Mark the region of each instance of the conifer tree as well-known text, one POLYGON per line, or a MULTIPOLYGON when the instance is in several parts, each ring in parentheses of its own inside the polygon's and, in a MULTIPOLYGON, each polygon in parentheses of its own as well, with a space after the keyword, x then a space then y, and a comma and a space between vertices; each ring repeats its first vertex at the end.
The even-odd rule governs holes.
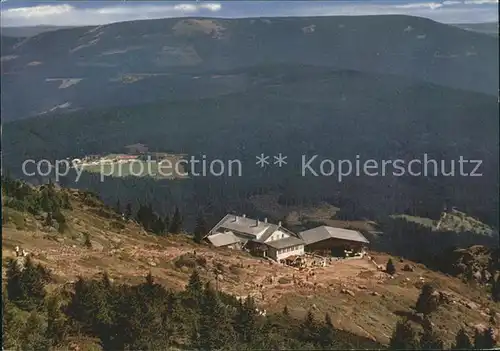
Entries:
POLYGON ((236 340, 236 336, 226 309, 222 304, 218 298, 217 293, 208 283, 204 291, 200 313, 199 328, 199 337, 197 347, 203 350, 207 350, 234 349, 234 344, 236 340))
POLYGON ((13 302, 22 301, 24 297, 24 292, 21 283, 21 271, 20 267, 18 263, 15 259, 8 259, 6 266, 6 277, 7 283, 6 290, 8 294, 9 299, 13 302))
POLYGON ((476 330, 476 332, 474 338, 474 348, 477 349, 490 349, 494 348, 496 344, 494 336, 494 332, 492 328, 491 327, 487 329, 486 328, 483 332, 476 330))
POLYGON ((19 315, 19 311, 14 308, 13 304, 9 300, 7 295, 7 291, 4 289, 2 292, 2 345, 5 350, 14 350, 21 349, 21 345, 19 345, 19 336, 21 332, 23 326, 17 317, 19 315))
POLYGON ((426 282, 422 288, 415 307, 416 311, 425 315, 428 315, 437 309, 438 305, 438 301, 435 295, 434 296, 435 291, 434 287, 426 282))
POLYGON ((246 343, 248 344, 253 342, 256 340, 256 336, 258 332, 257 327, 257 321, 258 315, 257 315, 255 303, 252 297, 248 296, 244 302, 240 301, 234 319, 234 328, 238 336, 241 343, 246 343))
POLYGON ((152 231, 157 235, 163 235, 165 232, 165 225, 161 217, 157 216, 156 215, 152 226, 152 231))
POLYGON ((442 350, 444 349, 443 342, 440 338, 438 334, 435 332, 433 330, 430 323, 424 327, 424 331, 420 339, 420 347, 424 350, 442 350))
POLYGON ((50 212, 48 212, 45 219, 44 224, 46 226, 53 226, 53 220, 52 213, 50 212))
POLYGON ((398 321, 394 330, 392 336, 390 340, 389 348, 393 350, 415 350, 419 348, 418 341, 416 334, 414 330, 409 321, 398 321))
POLYGON ((110 336, 109 327, 111 323, 111 310, 109 294, 110 292, 104 288, 101 282, 90 280, 88 281, 80 277, 75 284, 74 291, 71 295, 71 299, 66 309, 66 314, 78 323, 82 331, 88 333, 98 336, 101 340, 101 342, 110 336))
POLYGON ((200 213, 196 221, 196 225, 194 231, 194 241, 197 243, 201 243, 203 239, 203 238, 207 233, 208 232, 207 225, 204 218, 202 214, 200 213))
POLYGON ((317 322, 315 320, 311 310, 309 310, 305 318, 302 322, 299 327, 299 340, 306 343, 316 344, 319 340, 320 336, 320 328, 317 322))
POLYGON ((390 257, 386 265, 386 272, 391 275, 394 275, 396 273, 396 269, 394 264, 391 258, 390 257))
POLYGON ((7 267, 7 288, 9 299, 21 308, 30 310, 38 306, 43 302, 45 295, 45 286, 51 279, 49 272, 44 269, 41 265, 35 265, 29 255, 25 261, 22 271, 17 261, 13 260, 9 261, 7 267))
POLYGON ((170 219, 169 215, 166 215, 163 222, 164 222, 165 228, 165 232, 168 234, 170 231, 170 219))
POLYGON ((37 314, 37 312, 33 310, 30 314, 22 331, 20 339, 22 346, 22 350, 47 350, 49 347, 49 340, 45 336, 43 321, 40 315, 37 314))
POLYGON ((452 347, 453 350, 469 350, 473 348, 472 342, 471 341, 469 337, 463 328, 461 328, 458 332, 455 338, 455 342, 452 347))
POLYGON ((493 278, 492 289, 492 297, 493 301, 498 302, 500 302, 500 273, 497 277, 496 282, 493 278))
POLYGON ((64 339, 66 335, 67 331, 67 325, 65 317, 60 308, 60 300, 57 296, 53 296, 48 299, 47 304, 47 321, 46 338, 49 339, 52 346, 56 346, 60 344, 64 339))
POLYGON ((130 220, 132 217, 133 212, 132 207, 133 206, 129 203, 127 203, 124 215, 126 220, 130 220))
POLYGON ((291 316, 289 314, 288 306, 286 304, 283 309, 283 310, 282 314, 286 317, 287 317, 291 316))
POLYGON ((181 232, 182 228, 182 218, 179 210, 178 207, 176 207, 169 227, 169 232, 175 234, 177 234, 181 232))
POLYGON ((90 235, 88 233, 84 233, 84 246, 90 249, 91 247, 92 249, 92 243, 90 239, 90 235))
POLYGON ((321 328, 320 333, 320 345, 325 349, 331 349, 335 341, 333 324, 330 316, 327 312, 325 315, 325 319, 324 323, 321 328))
POLYGON ((203 294, 204 290, 203 283, 201 280, 198 270, 195 269, 191 275, 185 290, 187 294, 188 298, 192 299, 195 305, 198 306, 202 299, 203 294))

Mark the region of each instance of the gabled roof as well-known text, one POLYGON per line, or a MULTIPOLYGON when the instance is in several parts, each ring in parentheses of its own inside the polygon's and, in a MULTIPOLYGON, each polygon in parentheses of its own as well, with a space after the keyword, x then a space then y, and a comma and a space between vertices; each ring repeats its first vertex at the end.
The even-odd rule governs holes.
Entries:
POLYGON ((227 214, 210 232, 211 233, 217 232, 221 229, 245 234, 255 239, 256 239, 265 233, 266 234, 270 233, 269 236, 276 230, 279 229, 277 225, 263 221, 257 221, 257 220, 241 216, 231 214, 227 214))
POLYGON ((237 237, 233 233, 229 231, 230 232, 221 233, 217 233, 209 236, 205 238, 210 241, 211 244, 217 247, 225 246, 240 242, 243 240, 237 237))
POLYGON ((281 249, 294 246, 300 245, 304 245, 304 241, 302 239, 293 236, 286 238, 272 241, 264 243, 268 246, 272 247, 276 249, 281 249))
POLYGON ((312 229, 301 232, 300 237, 305 241, 306 245, 314 243, 328 239, 333 238, 349 241, 359 242, 364 243, 369 243, 369 241, 358 231, 340 228, 336 228, 327 226, 321 226, 312 229))

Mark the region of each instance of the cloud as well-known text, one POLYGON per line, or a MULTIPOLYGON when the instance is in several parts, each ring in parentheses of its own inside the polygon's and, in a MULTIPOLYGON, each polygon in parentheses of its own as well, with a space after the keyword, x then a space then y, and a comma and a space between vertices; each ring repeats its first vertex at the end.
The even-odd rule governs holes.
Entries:
POLYGON ((136 3, 131 6, 123 3, 119 5, 106 6, 94 8, 88 8, 76 7, 69 4, 47 5, 41 5, 25 7, 1 9, 2 25, 7 26, 40 25, 43 24, 66 25, 78 26, 79 25, 100 25, 115 22, 144 19, 152 19, 188 16, 195 14, 204 14, 217 12, 223 8, 220 3, 192 3, 178 4, 158 3, 140 4, 136 3))
POLYGON ((452 0, 419 2, 414 0, 398 1, 377 0, 376 1, 229 1, 221 3, 212 2, 187 2, 183 3, 163 2, 103 2, 99 1, 72 3, 41 3, 35 6, 13 7, 15 2, 11 1, 1 9, 2 25, 7 26, 40 25, 44 24, 61 25, 100 25, 115 22, 175 17, 196 16, 206 16, 227 18, 287 16, 323 16, 400 14, 424 17, 446 23, 479 22, 497 21, 498 15, 496 8, 497 0, 452 0))
POLYGON ((499 1, 497 0, 465 0, 464 3, 465 4, 479 5, 486 4, 498 4, 499 1))
POLYGON ((395 8, 410 9, 414 9, 427 8, 433 10, 441 7, 445 4, 442 3, 432 2, 421 3, 417 2, 418 3, 412 3, 400 5, 394 5, 395 8))

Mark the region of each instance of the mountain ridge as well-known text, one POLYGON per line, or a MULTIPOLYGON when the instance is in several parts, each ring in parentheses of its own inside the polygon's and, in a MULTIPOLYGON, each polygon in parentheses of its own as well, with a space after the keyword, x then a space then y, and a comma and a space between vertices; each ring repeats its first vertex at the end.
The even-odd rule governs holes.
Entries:
MULTIPOLYGON (((494 38, 425 19, 407 16, 368 16, 346 17, 313 17, 242 19, 191 18, 135 21, 98 26, 79 27, 43 33, 13 45, 2 45, 2 76, 6 93, 2 95, 3 118, 15 119, 37 114, 72 101, 59 95, 81 96, 88 100, 83 108, 93 108, 91 93, 101 88, 103 98, 108 100, 110 106, 119 104, 113 95, 121 94, 122 87, 130 82, 120 84, 123 75, 142 74, 140 79, 145 82, 153 78, 173 87, 176 83, 167 76, 182 71, 196 76, 218 71, 249 67, 264 63, 288 64, 305 64, 338 69, 347 69, 384 74, 393 74, 451 87, 497 95, 498 79, 494 72, 498 70, 497 43, 494 38), (71 85, 54 85, 53 79, 73 80, 71 85), (31 101, 32 106, 25 106, 24 101, 31 101)), ((135 101, 138 94, 124 93, 124 100, 135 101)), ((155 93, 144 87, 142 94, 155 93)))

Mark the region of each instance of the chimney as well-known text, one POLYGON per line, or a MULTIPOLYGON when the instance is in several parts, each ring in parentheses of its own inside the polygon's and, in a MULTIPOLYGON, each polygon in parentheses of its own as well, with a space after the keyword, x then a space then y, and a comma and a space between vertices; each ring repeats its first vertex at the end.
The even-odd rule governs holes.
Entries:
POLYGON ((265 217, 264 221, 267 225, 268 222, 268 219, 266 218, 265 217))
POLYGON ((280 220, 278 223, 279 228, 280 227, 282 226, 282 222, 280 220))
POLYGON ((242 217, 245 218, 246 218, 246 214, 243 214, 242 217))
POLYGON ((256 219, 256 226, 259 226, 259 219, 256 219))
POLYGON ((237 222, 237 218, 239 217, 235 216, 234 215, 234 220, 232 221, 237 222))

